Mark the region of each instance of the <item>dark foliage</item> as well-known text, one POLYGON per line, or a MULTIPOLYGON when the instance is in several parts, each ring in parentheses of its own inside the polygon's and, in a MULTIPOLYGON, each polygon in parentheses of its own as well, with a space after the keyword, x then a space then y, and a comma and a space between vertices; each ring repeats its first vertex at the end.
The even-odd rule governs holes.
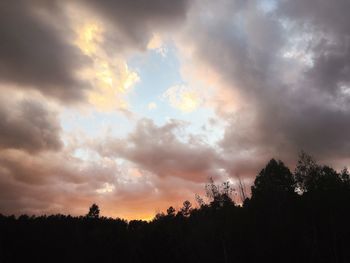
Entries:
POLYGON ((89 211, 87 215, 85 216, 88 218, 92 218, 96 219, 99 218, 100 209, 99 208, 96 204, 93 204, 89 209, 89 211))
POLYGON ((232 199, 233 189, 228 182, 218 186, 211 180, 206 186, 207 203, 198 195, 199 208, 194 208, 189 201, 185 201, 177 213, 173 207, 169 207, 165 213, 160 213, 150 222, 139 220, 129 221, 100 217, 98 205, 94 204, 90 207, 89 213, 83 217, 74 217, 62 215, 31 217, 24 215, 17 218, 13 216, 0 216, 0 262, 178 262, 313 262, 317 263, 340 262, 350 262, 350 185, 349 172, 345 169, 339 172, 327 166, 320 166, 309 156, 303 152, 293 174, 282 162, 272 159, 256 178, 252 190, 252 198, 244 200, 244 206, 235 205, 232 199))

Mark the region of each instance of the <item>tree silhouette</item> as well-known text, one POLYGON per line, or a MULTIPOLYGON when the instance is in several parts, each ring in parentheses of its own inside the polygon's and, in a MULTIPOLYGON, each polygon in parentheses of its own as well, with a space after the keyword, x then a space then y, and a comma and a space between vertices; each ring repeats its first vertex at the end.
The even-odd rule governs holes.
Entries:
POLYGON ((93 203, 89 209, 89 211, 86 216, 87 218, 91 218, 95 219, 99 218, 100 210, 97 204, 94 203, 94 205, 93 203))
POLYGON ((276 161, 275 159, 271 159, 264 169, 258 174, 251 189, 252 191, 252 201, 261 203, 263 205, 267 205, 271 206, 275 204, 279 205, 294 194, 294 186, 295 184, 293 176, 289 169, 286 167, 282 161, 276 161))
MULTIPOLYGON (((74 217, 60 214, 45 216, 0 216, 0 262, 124 262, 128 263, 155 262, 235 262, 239 263, 270 262, 294 263, 298 262, 319 263, 341 263, 350 262, 350 181, 350 174, 346 168, 339 172, 330 167, 317 164, 310 156, 304 153, 301 157, 293 174, 281 161, 270 160, 257 176, 253 185, 251 198, 246 198, 243 206, 236 206, 231 197, 234 191, 229 182, 217 184, 211 179, 205 188, 207 197, 206 202, 197 195, 199 206, 193 208, 189 201, 185 201, 175 217, 176 210, 171 205, 165 212, 159 212, 152 221, 133 220, 128 222, 118 218, 113 219, 99 216, 100 210, 96 203, 91 206, 86 216, 74 217)), ((243 193, 241 199, 246 197, 243 193)), ((242 182, 239 186, 243 189, 242 182)))
POLYGON ((175 216, 175 212, 176 212, 174 208, 171 206, 167 209, 167 215, 171 217, 175 216))
POLYGON ((210 203, 208 204, 212 207, 223 207, 229 205, 233 205, 234 203, 232 199, 232 195, 234 191, 233 187, 230 184, 230 182, 224 182, 220 185, 216 185, 213 180, 214 179, 210 178, 210 182, 205 186, 206 194, 207 198, 208 198, 210 203))
POLYGON ((341 179, 346 186, 349 187, 350 185, 350 174, 347 168, 346 167, 344 168, 343 169, 340 174, 341 179))
POLYGON ((339 173, 329 166, 317 164, 315 160, 309 155, 304 152, 301 152, 295 172, 295 176, 296 186, 299 192, 305 193, 310 192, 321 192, 325 193, 331 191, 335 192, 336 191, 341 190, 342 187, 348 184, 349 180, 349 171, 345 168, 339 173))
POLYGON ((316 186, 317 177, 320 175, 320 167, 315 161, 312 157, 303 151, 301 151, 299 155, 299 159, 294 173, 295 181, 297 190, 299 193, 303 193, 308 191, 312 189, 316 186))
POLYGON ((190 201, 187 200, 183 202, 183 207, 180 209, 179 214, 180 214, 185 217, 188 217, 190 214, 192 210, 192 205, 190 201))

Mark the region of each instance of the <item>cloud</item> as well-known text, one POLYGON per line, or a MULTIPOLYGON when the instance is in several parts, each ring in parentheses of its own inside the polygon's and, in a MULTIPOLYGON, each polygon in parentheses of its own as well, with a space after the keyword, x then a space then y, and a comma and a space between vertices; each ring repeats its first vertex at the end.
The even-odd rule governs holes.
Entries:
POLYGON ((147 49, 151 50, 155 50, 158 53, 163 57, 166 57, 167 53, 167 48, 166 48, 162 38, 160 35, 155 33, 156 34, 153 34, 151 39, 150 40, 147 45, 147 49))
POLYGON ((125 81, 130 87, 137 77, 134 72, 130 72, 125 65, 125 51, 145 50, 153 32, 167 29, 185 18, 187 9, 187 1, 160 1, 156 0, 148 1, 111 1, 107 0, 99 1, 52 1, 48 3, 41 1, 16 0, 10 3, 0 3, 0 33, 2 41, 0 52, 0 82, 11 85, 17 89, 36 90, 47 96, 58 99, 63 103, 83 101, 87 98, 94 103, 102 103, 111 104, 110 102, 100 101, 102 97, 114 97, 112 92, 100 89, 92 95, 87 93, 93 88, 90 84, 106 85, 110 82, 107 78, 119 82, 115 85, 118 90, 125 81), (92 75, 86 71, 86 67, 100 72, 93 78, 82 78, 82 74, 92 75), (105 58, 96 57, 97 43, 99 48, 105 51, 105 58), (100 25, 105 28, 106 37, 103 41, 95 35, 101 34, 100 25), (91 24, 87 17, 95 18, 99 25, 91 24), (88 29, 84 26, 76 31, 76 26, 87 23, 88 29), (111 57, 111 52, 113 57, 106 62, 106 57, 111 57), (115 53, 118 58, 114 60, 115 53), (79 35, 77 41, 75 35, 79 35))
POLYGON ((99 195, 98 190, 104 189, 106 184, 111 187, 117 182, 115 179, 119 172, 118 166, 113 162, 107 159, 102 159, 86 162, 73 156, 72 152, 65 150, 58 152, 40 153, 35 155, 19 150, 0 150, 0 162, 1 166, 0 173, 0 209, 2 213, 14 213, 18 214, 23 213, 64 213, 83 214, 85 209, 93 202, 99 200, 99 195))
POLYGON ((172 119, 169 123, 159 126, 155 125, 153 121, 148 119, 141 119, 138 122, 134 131, 128 135, 127 139, 116 139, 110 138, 104 142, 98 144, 95 147, 99 153, 103 156, 121 158, 125 159, 150 172, 160 177, 178 177, 190 181, 203 182, 212 176, 216 176, 216 170, 220 164, 220 158, 212 148, 200 139, 190 135, 186 141, 184 133, 181 141, 176 135, 184 129, 184 123, 172 119))
POLYGON ((114 191, 115 187, 114 185, 108 183, 104 183, 103 187, 96 190, 96 192, 100 194, 109 193, 114 191))
POLYGON ((114 33, 111 37, 113 41, 117 46, 126 47, 128 46, 124 44, 133 45, 141 49, 145 49, 154 32, 164 31, 174 27, 178 24, 183 23, 189 6, 189 0, 183 0, 176 1, 166 0, 150 0, 152 1, 143 0, 139 1, 133 0, 127 2, 120 0, 107 0, 97 1, 90 0, 88 1, 81 1, 82 4, 87 6, 91 10, 99 15, 99 17, 109 23, 113 29, 114 33))
MULTIPOLYGON (((269 157, 277 156, 289 162, 294 159, 298 150, 303 149, 325 160, 331 155, 341 158, 349 158, 349 136, 350 126, 346 120, 350 118, 349 97, 347 93, 349 82, 349 37, 348 20, 343 13, 349 5, 344 1, 334 1, 331 8, 328 3, 316 0, 307 3, 303 1, 277 1, 276 7, 268 9, 261 8, 258 1, 221 1, 215 4, 208 1, 198 1, 194 3, 188 15, 189 19, 185 29, 180 36, 190 48, 195 67, 201 68, 203 64, 221 78, 219 90, 230 90, 239 97, 238 107, 230 113, 221 116, 227 124, 224 137, 220 143, 225 158, 233 158, 237 170, 242 173, 247 159, 252 163, 261 163, 269 157)), ((217 104, 213 103, 216 112, 220 112, 217 104)))
POLYGON ((49 4, 41 1, 32 1, 16 0, 11 2, 2 2, 0 5, 0 34, 2 41, 0 52, 0 79, 1 83, 15 84, 18 88, 35 89, 46 95, 61 99, 67 102, 71 101, 75 101, 83 98, 83 91, 87 85, 77 79, 75 75, 76 71, 86 60, 74 46, 69 43, 69 38, 67 37, 70 33, 60 15, 62 14, 61 7, 53 2, 49 4))
POLYGON ((129 89, 133 87, 140 79, 138 73, 128 67, 127 60, 131 52, 139 51, 154 50, 164 56, 166 55, 166 49, 163 44, 163 40, 161 36, 162 31, 168 31, 185 18, 188 4, 187 1, 160 1, 156 0, 148 1, 130 1, 126 3, 123 1, 113 1, 105 0, 100 2, 92 1, 79 1, 71 4, 67 4, 67 12, 74 25, 77 37, 74 43, 83 53, 91 59, 92 64, 80 72, 82 79, 90 83, 92 87, 87 93, 88 101, 98 109, 102 111, 123 110, 128 109, 129 106, 125 96, 129 89))
POLYGON ((127 109, 128 107, 127 102, 124 96, 139 80, 139 77, 137 73, 129 69, 123 57, 117 54, 107 55, 106 51, 103 45, 106 33, 104 26, 100 23, 92 21, 82 25, 76 25, 77 37, 74 44, 87 56, 91 59, 92 64, 85 67, 80 74, 81 78, 90 83, 92 88, 87 93, 88 100, 98 111, 111 111, 127 109))
POLYGON ((188 113, 194 111, 200 106, 201 102, 201 98, 198 92, 194 89, 192 89, 184 85, 176 85, 167 89, 162 96, 163 98, 168 100, 171 106, 183 112, 188 113))
POLYGON ((26 100, 13 101, 9 98, 1 97, 0 112, 0 149, 22 149, 32 153, 46 150, 59 151, 62 147, 62 143, 60 137, 61 128, 59 122, 57 114, 54 112, 45 108, 39 101, 31 100, 30 99, 26 100))
POLYGON ((336 95, 341 96, 341 86, 349 84, 350 42, 350 31, 348 26, 349 20, 346 16, 346 11, 350 6, 349 2, 340 0, 336 1, 331 5, 326 2, 314 0, 306 3, 303 1, 282 1, 277 11, 284 17, 290 20, 295 31, 306 32, 313 37, 308 40, 309 49, 313 56, 313 64, 315 65, 306 72, 306 76, 310 81, 310 85, 317 86, 320 91, 330 93, 334 96, 336 95))

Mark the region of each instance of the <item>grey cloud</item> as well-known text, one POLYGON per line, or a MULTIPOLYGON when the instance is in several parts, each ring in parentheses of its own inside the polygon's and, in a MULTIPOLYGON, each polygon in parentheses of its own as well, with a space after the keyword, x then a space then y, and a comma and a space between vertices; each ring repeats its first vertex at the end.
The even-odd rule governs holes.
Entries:
POLYGON ((62 145, 60 137, 61 128, 56 113, 46 109, 44 106, 37 101, 29 100, 24 100, 10 103, 6 102, 5 98, 1 98, 0 115, 0 149, 12 148, 15 149, 22 149, 34 153, 45 150, 51 150, 56 151, 61 149, 62 145))
POLYGON ((220 165, 220 158, 217 154, 214 149, 198 140, 192 138, 188 141, 180 141, 176 134, 178 130, 183 128, 183 123, 174 120, 162 126, 158 126, 148 119, 143 119, 138 122, 134 131, 124 140, 109 138, 103 143, 94 147, 104 156, 112 156, 126 159, 136 164, 140 167, 161 177, 179 177, 187 180, 201 182, 205 181, 211 176, 216 176, 216 170, 220 165))
POLYGON ((196 2, 189 15, 190 19, 186 38, 194 47, 197 61, 208 65, 224 78, 225 82, 242 95, 241 108, 228 122, 223 140, 219 142, 227 157, 231 155, 239 173, 250 170, 246 163, 247 159, 259 163, 269 157, 277 156, 289 162, 294 159, 298 151, 303 149, 321 158, 331 155, 350 158, 349 144, 350 120, 349 95, 342 91, 349 83, 350 58, 348 17, 345 13, 349 5, 348 1, 316 1, 277 1, 277 9, 267 12, 260 9, 258 1, 245 1, 245 5, 238 1, 233 2, 240 3, 239 8, 233 8, 225 1, 210 3, 204 8, 201 1, 196 2), (282 54, 290 47, 296 39, 304 34, 312 35, 306 42, 307 52, 311 52, 313 59, 313 66, 295 65, 282 54), (296 68, 298 73, 293 79, 286 79, 285 75, 296 68), (206 15, 211 19, 200 19, 206 15), (226 16, 216 15, 218 11, 226 16), (203 13, 196 13, 199 9, 203 13))
POLYGON ((187 11, 190 1, 186 0, 170 1, 172 0, 133 0, 129 1, 117 0, 103 0, 99 1, 89 0, 87 1, 81 1, 81 3, 89 8, 103 19, 111 24, 110 29, 118 33, 113 35, 109 35, 112 39, 114 45, 119 45, 120 48, 126 48, 130 45, 133 45, 144 50, 152 33, 156 31, 167 30, 175 27, 175 25, 185 20, 187 11))
POLYGON ((348 13, 350 6, 350 2, 345 0, 327 1, 314 0, 310 1, 298 1, 282 1, 277 11, 282 16, 290 20, 295 24, 296 30, 305 31, 316 36, 309 42, 311 50, 314 54, 314 67, 307 72, 307 76, 313 81, 313 85, 317 85, 325 91, 331 93, 335 96, 339 96, 339 92, 342 85, 349 85, 350 79, 350 31, 348 13))
MULTIPOLYGON (((69 182, 77 184, 84 182, 77 171, 79 171, 78 167, 82 168, 76 160, 68 156, 63 156, 62 153, 49 153, 32 155, 20 150, 2 150, 0 153, 0 163, 3 169, 1 174, 4 176, 9 176, 19 182, 32 185, 42 185, 53 184, 58 181, 59 183, 69 182)), ((86 171, 86 169, 80 169, 86 171)))
MULTIPOLYGON (((274 17, 270 17, 264 14, 254 5, 254 1, 248 1, 240 6, 238 10, 228 1, 223 1, 219 3, 209 2, 203 12, 208 13, 209 20, 201 19, 202 14, 197 12, 196 5, 188 17, 192 17, 189 28, 189 38, 195 43, 195 55, 200 59, 212 66, 232 84, 242 87, 240 90, 250 96, 249 92, 255 92, 262 87, 262 84, 267 81, 274 72, 273 64, 284 41, 284 37, 281 34, 281 27, 274 17), (220 16, 215 14, 223 12, 227 16, 220 16)), ((198 5, 202 5, 199 0, 198 5)))
POLYGON ((337 0, 330 2, 329 1, 315 0, 306 1, 300 0, 290 1, 282 0, 278 2, 277 11, 281 16, 286 16, 294 21, 298 23, 303 24, 307 23, 307 26, 324 31, 332 32, 330 33, 335 34, 344 33, 350 31, 348 24, 348 16, 347 16, 350 5, 349 1, 345 0, 337 0))
POLYGON ((69 29, 59 30, 59 26, 66 24, 61 17, 59 20, 61 9, 53 1, 51 4, 40 1, 34 1, 16 0, 14 1, 2 1, 0 5, 0 35, 1 39, 0 48, 0 81, 4 83, 15 84, 23 88, 38 89, 41 93, 64 100, 66 102, 79 100, 83 98, 83 90, 86 84, 77 80, 74 75, 79 68, 86 60, 75 47, 68 42, 69 29), (41 12, 50 17, 54 21, 48 22, 38 14, 41 12), (55 26, 51 23, 61 23, 55 26), (54 18, 58 19, 56 22, 54 18))
POLYGON ((350 34, 349 37, 349 41, 345 46, 342 44, 332 47, 333 46, 324 47, 324 49, 320 49, 316 58, 315 59, 315 65, 308 73, 309 77, 314 81, 314 84, 335 95, 342 96, 339 92, 343 92, 341 91, 342 86, 349 86, 350 82, 350 34))
POLYGON ((304 106, 297 110, 290 109, 283 118, 276 119, 273 121, 278 122, 277 126, 281 133, 283 133, 285 144, 294 153, 301 149, 321 158, 336 158, 349 157, 350 143, 350 111, 348 110, 333 109, 325 106, 304 106))
POLYGON ((114 181, 119 172, 118 168, 115 163, 106 164, 99 161, 85 162, 77 158, 73 157, 71 152, 56 152, 32 155, 26 152, 19 150, 2 150, 0 153, 0 212, 8 214, 13 213, 17 214, 26 213, 32 214, 55 213, 67 213, 82 214, 81 209, 87 209, 89 205, 99 199, 99 195, 96 190, 104 187, 105 182, 113 184, 114 181))

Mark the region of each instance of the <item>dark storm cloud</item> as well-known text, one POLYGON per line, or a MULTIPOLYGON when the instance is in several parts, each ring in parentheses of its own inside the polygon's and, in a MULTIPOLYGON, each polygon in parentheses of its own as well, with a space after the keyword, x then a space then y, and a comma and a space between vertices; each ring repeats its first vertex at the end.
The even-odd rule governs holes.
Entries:
POLYGON ((66 23, 61 20, 54 21, 54 18, 58 19, 60 15, 61 9, 53 3, 49 4, 42 1, 35 1, 15 0, 13 1, 1 1, 0 6, 0 81, 4 83, 9 83, 18 85, 23 88, 30 88, 37 89, 44 94, 59 98, 65 101, 71 101, 79 99, 83 96, 82 92, 83 86, 74 76, 75 72, 82 64, 83 58, 77 49, 68 43, 67 35, 69 30, 59 30, 59 27, 66 23), (49 22, 47 19, 53 19, 49 22))
POLYGON ((0 107, 0 149, 23 149, 29 152, 35 153, 44 150, 52 150, 56 151, 61 149, 62 145, 60 138, 61 127, 56 113, 46 109, 40 102, 32 100, 25 100, 14 102, 9 102, 4 98, 2 97, 0 107))
MULTIPOLYGON (((226 152, 227 159, 233 151, 232 157, 244 162, 240 155, 245 152, 245 156, 252 161, 265 159, 269 156, 278 156, 293 160, 298 150, 303 149, 325 159, 329 154, 349 158, 350 120, 349 94, 345 92, 349 87, 350 54, 349 41, 349 17, 346 12, 349 8, 349 1, 318 1, 277 1, 276 8, 268 12, 262 8, 260 1, 234 1, 240 3, 239 8, 230 8, 231 3, 223 0, 214 4, 208 3, 202 14, 198 14, 196 8, 192 9, 189 15, 191 24, 188 28, 188 39, 194 45, 196 60, 209 65, 224 78, 227 83, 242 96, 242 107, 228 123, 224 137, 220 144, 226 152), (309 52, 312 65, 307 65, 298 59, 306 59, 297 52, 309 52), (288 58, 287 52, 296 53, 295 57, 288 58), (205 14, 209 19, 199 19, 205 14), (221 17, 216 13, 227 14, 221 17), (287 76, 293 72, 296 74, 287 76)), ((200 0, 193 6, 201 6, 200 0)), ((241 165, 236 161, 237 169, 241 165)))

